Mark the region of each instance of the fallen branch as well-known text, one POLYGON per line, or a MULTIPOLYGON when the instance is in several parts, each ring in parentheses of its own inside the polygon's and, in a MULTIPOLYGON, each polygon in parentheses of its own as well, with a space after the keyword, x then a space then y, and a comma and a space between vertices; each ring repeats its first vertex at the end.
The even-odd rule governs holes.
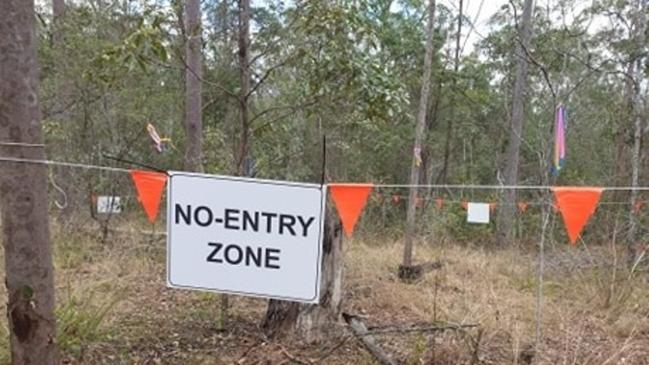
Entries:
POLYGON ((477 324, 468 324, 462 325, 453 324, 441 326, 437 325, 419 326, 399 326, 395 325, 380 327, 370 327, 368 330, 368 334, 402 333, 415 332, 440 332, 450 330, 458 331, 470 328, 474 328, 480 326, 477 324))
POLYGON ((366 326, 355 316, 346 313, 342 313, 343 318, 351 330, 357 338, 363 345, 368 352, 375 357, 378 362, 383 365, 398 365, 377 343, 368 331, 366 326))

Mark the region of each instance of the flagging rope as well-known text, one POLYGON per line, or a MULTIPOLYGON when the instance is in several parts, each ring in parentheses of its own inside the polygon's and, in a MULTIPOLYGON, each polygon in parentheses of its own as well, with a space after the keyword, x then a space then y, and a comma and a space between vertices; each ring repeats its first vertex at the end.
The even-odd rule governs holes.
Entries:
POLYGON ((39 160, 18 158, 6 157, 0 157, 0 161, 37 164, 59 166, 72 167, 76 168, 101 170, 127 173, 131 170, 127 169, 114 167, 93 165, 87 164, 66 162, 49 160, 39 160))
MULTIPOLYGON (((494 190, 549 190, 555 188, 555 186, 545 185, 493 185, 445 184, 386 184, 374 183, 373 188, 416 188, 447 189, 471 189, 494 190)), ((6 157, 0 157, 0 161, 23 163, 41 164, 46 165, 72 167, 77 168, 92 169, 128 173, 132 170, 123 168, 95 165, 49 160, 41 160, 6 157)), ((649 191, 649 186, 640 186, 636 187, 624 186, 614 186, 612 187, 601 187, 605 190, 610 191, 649 191)))
MULTIPOLYGON (((421 188, 454 189, 472 189, 495 190, 549 190, 554 188, 557 186, 543 185, 476 185, 460 184, 456 185, 448 184, 374 184, 374 187, 381 188, 412 188, 416 187, 421 188)), ((608 191, 649 191, 649 186, 629 187, 631 186, 617 186, 615 187, 604 187, 602 188, 608 191)))
POLYGON ((43 144, 41 144, 25 143, 21 142, 0 142, 0 146, 19 147, 33 147, 38 148, 46 146, 43 144))

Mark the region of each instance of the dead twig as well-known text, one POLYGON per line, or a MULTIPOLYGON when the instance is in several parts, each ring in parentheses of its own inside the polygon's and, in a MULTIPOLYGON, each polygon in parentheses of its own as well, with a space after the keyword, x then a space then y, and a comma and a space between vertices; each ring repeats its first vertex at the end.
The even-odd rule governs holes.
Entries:
POLYGON ((280 345, 279 344, 280 350, 284 356, 288 358, 291 361, 298 364, 305 365, 311 365, 315 363, 311 360, 307 359, 301 359, 296 356, 289 353, 287 349, 280 345))
POLYGON ((362 343, 366 350, 382 365, 397 365, 397 363, 381 348, 368 331, 366 326, 355 316, 343 312, 342 316, 345 321, 358 340, 362 343))
POLYGON ((368 329, 368 335, 380 334, 395 333, 424 332, 440 332, 450 330, 457 331, 461 331, 465 329, 478 327, 480 324, 469 324, 461 325, 451 324, 453 325, 438 326, 440 325, 420 326, 398 326, 372 327, 368 329))

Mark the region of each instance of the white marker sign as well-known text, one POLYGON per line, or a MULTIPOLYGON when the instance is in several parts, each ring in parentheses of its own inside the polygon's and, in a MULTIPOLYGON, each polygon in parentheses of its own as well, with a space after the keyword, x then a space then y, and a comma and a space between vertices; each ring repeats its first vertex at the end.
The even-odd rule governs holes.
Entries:
POLYGON ((326 188, 315 184, 306 184, 176 172, 170 172, 168 187, 168 205, 167 280, 170 287, 204 290, 312 303, 317 303, 319 299, 320 273, 326 188))
POLYGON ((121 202, 121 197, 115 196, 99 196, 97 200, 97 212, 104 214, 116 214, 121 213, 122 209, 121 202))
POLYGON ((489 204, 485 203, 468 203, 468 209, 467 220, 469 223, 488 224, 490 219, 490 208, 489 204))

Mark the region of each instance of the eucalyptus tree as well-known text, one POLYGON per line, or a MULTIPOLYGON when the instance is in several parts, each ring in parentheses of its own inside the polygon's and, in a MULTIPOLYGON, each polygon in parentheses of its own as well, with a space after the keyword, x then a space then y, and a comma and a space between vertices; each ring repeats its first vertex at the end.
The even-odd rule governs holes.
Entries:
MULTIPOLYGON (((504 175, 503 184, 508 185, 516 185, 518 181, 518 175, 523 128, 525 97, 527 85, 528 69, 528 60, 524 55, 530 44, 532 21, 533 0, 524 0, 523 12, 519 30, 519 36, 516 52, 518 58, 516 64, 516 78, 513 92, 509 136, 505 158, 504 175)), ((508 189, 503 192, 503 198, 498 211, 498 239, 506 243, 511 243, 516 209, 516 190, 508 189)))
MULTIPOLYGON (((406 103, 407 97, 402 86, 389 68, 380 62, 384 48, 379 42, 378 31, 378 21, 369 10, 378 0, 326 2, 300 1, 288 11, 286 24, 292 31, 286 38, 288 42, 285 48, 278 51, 291 55, 286 63, 266 80, 276 82, 284 77, 290 77, 299 92, 290 94, 292 102, 268 108, 273 113, 260 111, 257 115, 271 118, 258 121, 266 124, 266 129, 255 139, 263 143, 263 138, 270 138, 267 131, 287 126, 300 129, 300 123, 308 123, 305 128, 315 132, 315 142, 318 136, 326 133, 328 147, 326 171, 321 171, 321 165, 309 175, 316 181, 329 178, 339 179, 349 177, 343 162, 347 159, 341 146, 368 140, 351 141, 350 132, 375 125, 396 116, 406 103)), ((310 341, 316 341, 335 331, 335 323, 341 310, 342 292, 341 231, 338 221, 333 219, 333 212, 329 212, 325 225, 325 257, 323 262, 321 305, 315 306, 275 301, 270 302, 262 325, 269 335, 282 335, 294 330, 310 341)), ((274 89, 268 86, 258 89, 273 94, 282 89, 274 89)), ((313 145, 303 145, 305 149, 321 148, 320 142, 313 145)))
MULTIPOLYGON (((3 162, 3 172, 0 182, 0 195, 5 263, 5 281, 8 295, 7 312, 10 334, 12 365, 58 365, 56 334, 54 273, 48 216, 47 169, 46 165, 3 162)), ((12 0, 0 2, 0 107, 0 135, 2 141, 24 144, 20 146, 2 146, 3 156, 22 159, 41 160, 45 159, 39 102, 39 78, 37 52, 38 38, 34 24, 35 16, 33 1, 12 0)))
POLYGON ((413 242, 415 231, 418 189, 420 170, 422 161, 421 157, 422 145, 426 123, 426 116, 428 109, 428 104, 432 68, 435 13, 435 0, 430 0, 428 4, 428 16, 426 29, 427 39, 426 37, 425 55, 420 96, 414 140, 413 154, 410 177, 410 186, 408 202, 406 223, 405 242, 403 258, 400 274, 403 278, 407 278, 411 275, 409 271, 412 266, 412 260, 413 242))
POLYGON ((202 106, 202 77, 203 73, 202 40, 202 30, 201 7, 200 0, 186 0, 185 11, 185 33, 186 37, 185 46, 185 118, 184 122, 186 138, 185 156, 184 165, 186 171, 202 171, 203 137, 202 106))

